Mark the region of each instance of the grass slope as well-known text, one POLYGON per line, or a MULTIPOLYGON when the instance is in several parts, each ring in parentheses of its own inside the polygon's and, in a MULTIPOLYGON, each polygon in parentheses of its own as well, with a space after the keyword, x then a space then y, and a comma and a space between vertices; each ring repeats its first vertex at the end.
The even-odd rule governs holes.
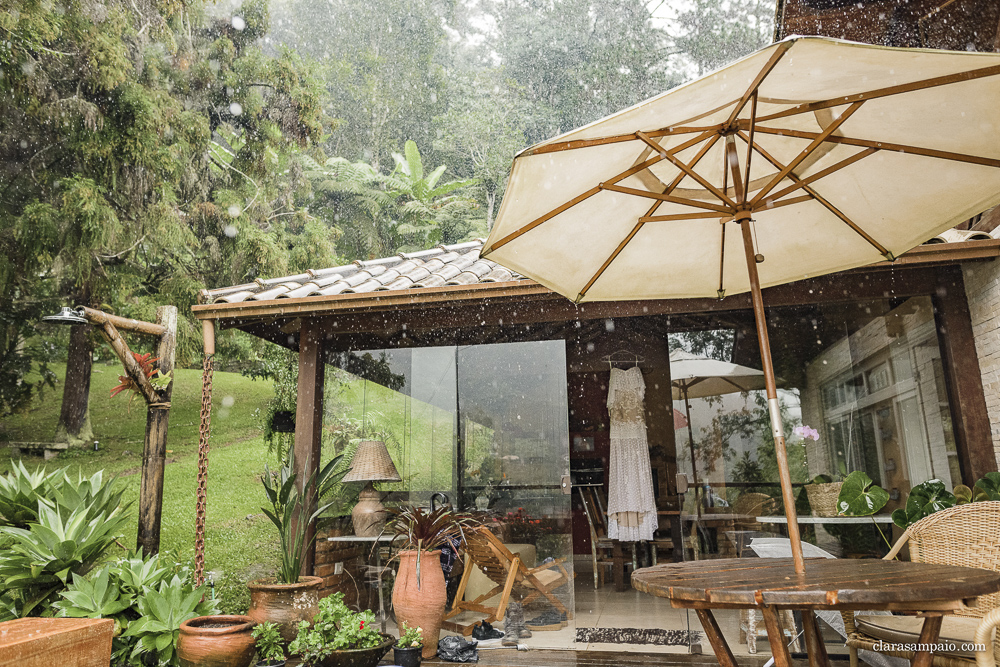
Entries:
MULTIPOLYGON (((259 510, 265 498, 257 478, 266 462, 275 465, 260 434, 256 413, 273 394, 269 382, 253 381, 237 374, 216 372, 213 384, 212 436, 210 440, 206 544, 206 569, 215 572, 217 581, 227 572, 243 578, 271 571, 279 561, 276 531, 259 510)), ((167 448, 160 547, 182 561, 193 559, 198 432, 200 415, 201 370, 176 369, 167 448)), ((139 398, 130 403, 125 396, 109 397, 110 388, 118 383, 118 367, 98 366, 92 376, 90 408, 95 437, 100 443, 100 450, 70 450, 44 465, 50 470, 61 467, 87 475, 103 469, 109 475, 119 475, 128 487, 126 498, 135 502, 138 496, 141 459, 145 426, 145 407, 139 398)), ((54 436, 63 391, 61 387, 47 393, 28 411, 0 422, 4 441, 49 441, 54 436)), ((134 506, 122 543, 129 548, 135 548, 138 509, 134 506)), ((10 460, 0 448, 0 473, 9 470, 10 460)), ((41 458, 28 457, 23 461, 31 469, 42 464, 41 458)), ((64 376, 64 368, 55 368, 58 377, 64 376)))

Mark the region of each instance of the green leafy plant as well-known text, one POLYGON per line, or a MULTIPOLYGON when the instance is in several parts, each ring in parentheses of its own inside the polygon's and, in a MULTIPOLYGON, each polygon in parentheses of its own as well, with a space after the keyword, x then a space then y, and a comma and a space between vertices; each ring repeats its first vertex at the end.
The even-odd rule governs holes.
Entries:
POLYGON ((289 646, 289 652, 300 657, 303 664, 309 666, 317 664, 337 650, 373 648, 388 640, 379 632, 373 611, 352 612, 343 601, 343 593, 339 592, 320 600, 319 609, 312 626, 306 621, 299 622, 297 636, 289 646))
POLYGON ((416 627, 408 627, 404 621, 401 627, 402 632, 396 646, 399 648, 410 648, 422 646, 423 642, 422 633, 422 628, 416 627))
POLYGON ((139 553, 132 553, 83 576, 75 575, 68 588, 60 593, 61 599, 52 605, 58 616, 80 618, 111 618, 116 622, 112 650, 112 663, 115 667, 144 664, 145 657, 155 655, 156 662, 161 665, 176 664, 175 648, 181 622, 190 618, 219 613, 214 600, 204 599, 205 587, 195 587, 190 569, 177 564, 166 566, 157 554, 144 559, 139 553))
POLYGON ((980 479, 975 484, 973 491, 973 499, 976 501, 990 500, 995 501, 1000 500, 1000 472, 988 472, 980 479))
POLYGON ((0 533, 10 538, 10 544, 0 555, 0 580, 4 580, 6 589, 0 596, 13 605, 18 617, 37 615, 56 599, 58 592, 65 588, 72 574, 86 574, 103 558, 108 548, 115 543, 120 528, 129 520, 119 507, 107 513, 103 512, 88 520, 89 508, 83 505, 70 513, 61 507, 53 508, 39 501, 39 519, 25 529, 6 526, 0 527, 0 533))
POLYGON ((839 514, 849 516, 870 516, 881 510, 889 500, 889 493, 875 483, 864 471, 854 471, 847 476, 843 483, 838 497, 837 508, 839 514))
POLYGON ((947 490, 943 481, 936 479, 931 479, 911 488, 904 508, 896 509, 892 514, 893 523, 902 528, 906 528, 921 519, 937 511, 955 506, 957 502, 955 495, 947 490))
MULTIPOLYGON (((277 576, 279 583, 296 583, 300 577, 302 555, 306 546, 306 526, 328 508, 329 504, 319 506, 302 521, 294 521, 302 511, 305 500, 296 485, 293 458, 291 452, 280 469, 273 472, 265 465, 265 471, 261 479, 271 507, 261 509, 277 528, 280 540, 282 561, 277 576)), ((318 497, 322 497, 334 484, 338 483, 345 471, 334 472, 342 457, 337 456, 310 477, 304 486, 308 489, 315 488, 318 497)))
POLYGON ((283 641, 279 633, 277 624, 268 622, 257 625, 252 629, 252 634, 256 641, 256 649, 259 660, 268 665, 272 665, 283 662, 286 658, 283 648, 283 641))
POLYGON ((10 472, 0 476, 0 527, 4 525, 23 528, 38 521, 40 502, 51 509, 58 507, 70 513, 81 507, 85 507, 88 520, 102 513, 109 513, 120 505, 126 488, 115 479, 105 482, 102 470, 88 478, 78 474, 75 480, 68 475, 66 467, 49 473, 41 467, 30 473, 21 461, 11 462, 10 472))

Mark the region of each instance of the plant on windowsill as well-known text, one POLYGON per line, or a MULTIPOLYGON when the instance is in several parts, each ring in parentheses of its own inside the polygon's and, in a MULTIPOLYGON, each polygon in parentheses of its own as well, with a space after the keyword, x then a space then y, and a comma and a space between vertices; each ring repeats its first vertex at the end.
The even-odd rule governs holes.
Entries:
POLYGON ((305 667, 374 667, 396 641, 394 637, 380 633, 373 612, 367 610, 360 612, 352 612, 343 601, 343 592, 338 592, 321 600, 312 624, 303 620, 298 624, 296 637, 289 646, 289 652, 299 657, 305 667))
POLYGON ((419 507, 405 506, 389 510, 389 518, 383 532, 394 535, 401 543, 397 556, 400 562, 393 589, 392 600, 397 619, 408 626, 421 628, 424 641, 423 658, 430 658, 435 655, 447 600, 444 574, 440 565, 441 548, 448 545, 455 550, 464 539, 464 529, 479 525, 471 516, 442 507, 432 511, 419 507))
MULTIPOLYGON (((275 622, 284 641, 289 642, 295 637, 297 624, 304 620, 311 620, 318 610, 320 577, 301 576, 303 553, 312 545, 306 538, 307 526, 327 509, 329 505, 321 505, 307 516, 304 511, 305 499, 297 487, 291 451, 280 469, 273 471, 266 467, 261 479, 270 506, 261 509, 275 526, 279 535, 281 551, 281 565, 275 577, 248 582, 252 602, 246 614, 258 623, 275 622)), ((321 497, 337 484, 344 473, 335 471, 342 457, 337 456, 310 477, 304 486, 316 491, 317 497, 321 497)))

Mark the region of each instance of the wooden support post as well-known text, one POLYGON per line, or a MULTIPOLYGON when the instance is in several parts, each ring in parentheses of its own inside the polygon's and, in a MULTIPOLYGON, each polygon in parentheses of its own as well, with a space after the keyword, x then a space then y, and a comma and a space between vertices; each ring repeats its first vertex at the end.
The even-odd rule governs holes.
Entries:
MULTIPOLYGON (((139 502, 139 517, 137 543, 146 557, 159 552, 165 458, 170 401, 173 385, 172 381, 163 391, 157 392, 156 401, 148 403, 147 420, 143 452, 139 502)), ((154 356, 158 357, 157 367, 162 374, 170 373, 174 368, 178 311, 175 306, 162 306, 157 309, 157 324, 164 327, 165 331, 161 336, 154 356)))
MULTIPOLYGON (((318 472, 320 465, 325 363, 322 353, 322 336, 319 319, 311 318, 303 320, 300 331, 299 348, 296 423, 294 443, 294 461, 299 491, 305 494, 305 515, 311 514, 316 505, 316 490, 314 485, 307 489, 302 488, 318 472)), ((305 530, 306 547, 302 557, 302 576, 313 575, 315 559, 315 524, 311 523, 305 530)))
POLYGON ((997 471, 997 465, 983 385, 963 277, 960 268, 956 267, 938 275, 939 286, 932 297, 932 302, 943 364, 945 385, 948 391, 950 411, 963 482, 970 486, 988 472, 997 471))

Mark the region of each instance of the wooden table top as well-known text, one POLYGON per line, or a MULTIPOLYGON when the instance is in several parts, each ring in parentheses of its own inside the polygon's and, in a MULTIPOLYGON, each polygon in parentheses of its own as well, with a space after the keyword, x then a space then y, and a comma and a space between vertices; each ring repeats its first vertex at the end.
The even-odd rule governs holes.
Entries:
POLYGON ((717 608, 749 608, 765 606, 841 609, 909 609, 922 608, 943 610, 963 608, 965 600, 1000 591, 1000 573, 988 570, 941 565, 870 559, 805 559, 805 575, 796 575, 791 558, 746 558, 711 560, 664 564, 637 570, 632 574, 632 586, 642 592, 670 599, 675 606, 717 608))

